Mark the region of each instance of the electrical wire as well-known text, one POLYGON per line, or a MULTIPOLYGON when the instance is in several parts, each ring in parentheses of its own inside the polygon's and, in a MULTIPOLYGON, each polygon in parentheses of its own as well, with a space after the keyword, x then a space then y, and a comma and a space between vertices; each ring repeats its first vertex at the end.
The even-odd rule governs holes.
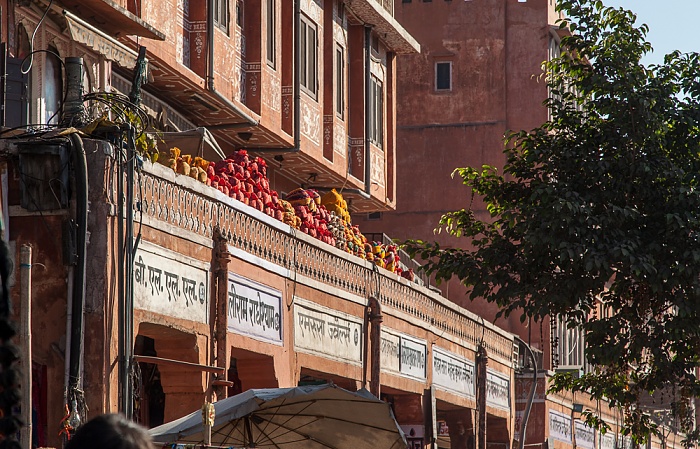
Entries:
POLYGON ((35 52, 33 49, 35 37, 37 32, 40 28, 50 9, 53 3, 53 0, 50 0, 47 6, 34 31, 30 40, 30 52, 25 59, 28 57, 30 58, 29 65, 26 70, 22 69, 24 65, 24 59, 20 66, 20 70, 23 75, 26 75, 31 70, 33 63, 33 55, 35 52))

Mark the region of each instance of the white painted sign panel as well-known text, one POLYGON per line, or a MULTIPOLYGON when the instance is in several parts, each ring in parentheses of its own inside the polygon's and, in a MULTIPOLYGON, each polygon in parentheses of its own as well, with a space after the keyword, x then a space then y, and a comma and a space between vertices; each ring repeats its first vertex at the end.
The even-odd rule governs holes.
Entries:
POLYGON ((594 449, 595 445, 595 437, 596 433, 594 429, 588 426, 582 421, 576 420, 575 424, 576 446, 586 449, 594 449))
POLYGON ((145 310, 172 317, 203 323, 209 323, 209 300, 208 296, 209 280, 209 265, 147 242, 141 242, 136 253, 134 265, 134 306, 139 309, 145 310))
POLYGON ((326 357, 359 365, 362 361, 363 319, 338 311, 295 297, 294 310, 294 337, 295 349, 312 353, 326 357))
POLYGON ((559 412, 553 410, 549 410, 549 417, 548 421, 549 427, 549 437, 563 442, 570 443, 572 442, 571 437, 571 417, 559 412))
POLYGON ((427 376, 427 343, 421 340, 409 337, 405 335, 401 335, 400 355, 401 359, 400 368, 401 374, 420 379, 425 379, 427 376))
POLYGON ((475 397, 475 366, 473 362, 435 346, 433 346, 433 383, 437 386, 463 396, 475 397))
POLYGON ((510 379, 493 371, 487 370, 486 379, 486 399, 487 405, 507 410, 510 409, 510 379))
POLYGON ((390 331, 385 328, 382 328, 381 337, 381 370, 397 374, 400 374, 401 365, 400 360, 400 353, 401 337, 396 333, 390 331))
POLYGON ((600 442, 599 449, 615 449, 616 445, 616 434, 608 432, 604 434, 600 433, 600 442))
POLYGON ((228 272, 228 331, 234 332, 277 344, 282 344, 282 315, 281 311, 282 297, 281 292, 238 275, 228 272))
POLYGON ((382 357, 381 362, 382 366, 382 370, 395 373, 403 376, 424 380, 427 375, 427 342, 398 332, 383 328, 382 330, 381 345, 382 357))

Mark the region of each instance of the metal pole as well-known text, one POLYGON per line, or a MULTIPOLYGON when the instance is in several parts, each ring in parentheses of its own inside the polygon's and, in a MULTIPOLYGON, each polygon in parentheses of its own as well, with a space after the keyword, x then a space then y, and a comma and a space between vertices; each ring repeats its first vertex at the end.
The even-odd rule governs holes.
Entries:
POLYGON ((7 91, 7 45, 4 41, 0 45, 0 93, 2 96, 0 104, 0 126, 4 127, 6 124, 6 113, 7 91))
POLYGON ((537 376, 538 378, 537 362, 533 352, 528 344, 527 344, 522 340, 520 338, 516 337, 525 347, 529 353, 533 367, 533 383, 529 393, 528 401, 523 416, 521 427, 521 432, 519 444, 519 449, 524 449, 528 421, 537 386, 537 376))
POLYGON ((135 145, 135 127, 129 126, 127 136, 126 187, 126 211, 125 240, 125 298, 124 347, 125 367, 124 390, 126 397, 124 404, 124 414, 129 419, 133 419, 133 387, 130 376, 133 350, 133 298, 134 288, 133 284, 134 240, 134 199, 135 145))
POLYGON ((488 355, 486 350, 481 344, 477 351, 476 357, 477 385, 477 398, 476 402, 477 410, 477 449, 486 449, 487 445, 486 439, 487 437, 487 423, 486 400, 487 367, 488 359, 488 355))
POLYGON ((21 307, 21 316, 20 320, 21 336, 21 361, 22 379, 21 386, 22 390, 21 409, 21 417, 24 425, 21 431, 20 441, 23 448, 32 448, 32 406, 31 402, 32 394, 32 373, 31 366, 32 362, 31 339, 31 303, 32 299, 31 286, 32 256, 32 249, 31 245, 22 245, 20 254, 21 292, 20 290, 21 307))

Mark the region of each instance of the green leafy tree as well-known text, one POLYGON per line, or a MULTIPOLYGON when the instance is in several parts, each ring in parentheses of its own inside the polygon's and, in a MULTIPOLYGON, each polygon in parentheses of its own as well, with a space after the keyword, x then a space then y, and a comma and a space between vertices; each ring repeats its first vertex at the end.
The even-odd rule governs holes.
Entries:
MULTIPOLYGON (((555 376, 553 390, 584 391, 625 411, 624 431, 640 442, 659 429, 638 404, 643 396, 664 391, 674 397, 672 409, 682 430, 694 439, 689 401, 699 396, 700 326, 700 62, 698 54, 669 53, 662 64, 647 67, 639 61, 652 48, 646 40, 647 26, 636 27, 633 12, 604 6, 600 0, 559 0, 564 18, 559 25, 572 32, 561 40, 561 57, 544 64, 544 76, 552 94, 546 102, 552 118, 539 128, 510 134, 506 140, 506 164, 501 175, 494 167, 461 168, 454 171, 475 195, 483 198, 492 219, 479 221, 470 208, 445 214, 439 228, 467 239, 463 250, 417 240, 406 242, 410 253, 426 261, 426 270, 442 281, 457 276, 470 290, 470 296, 497 304, 504 315, 519 313, 522 320, 560 316, 584 331, 587 360, 597 368, 577 380, 570 376, 555 376)), ((593 414, 586 415, 589 423, 605 428, 606 424, 593 414)))

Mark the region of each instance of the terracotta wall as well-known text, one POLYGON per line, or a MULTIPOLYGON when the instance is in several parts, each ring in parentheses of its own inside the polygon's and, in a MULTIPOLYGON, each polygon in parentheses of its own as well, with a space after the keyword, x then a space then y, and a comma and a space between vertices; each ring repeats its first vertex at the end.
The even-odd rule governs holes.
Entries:
MULTIPOLYGON (((442 244, 464 246, 466 242, 433 232, 442 214, 449 211, 472 207, 479 218, 488 219, 488 214, 478 198, 472 200, 470 193, 459 180, 449 177, 455 168, 467 166, 479 167, 483 164, 503 167, 503 137, 507 130, 532 129, 547 119, 546 110, 541 104, 546 95, 546 88, 538 78, 541 64, 546 58, 550 30, 548 22, 549 0, 529 0, 525 2, 493 0, 474 2, 395 2, 395 16, 421 44, 421 54, 397 58, 397 171, 396 212, 385 212, 380 220, 363 220, 362 216, 356 217, 363 230, 382 232, 399 239, 414 238, 439 240, 442 244), (450 62, 452 66, 452 90, 435 91, 435 62, 450 62), (425 26, 425 17, 431 17, 431 26, 425 26)), ((442 294, 489 320, 494 320, 497 308, 479 301, 470 303, 458 281, 441 285, 442 294)), ((541 349, 539 327, 532 333, 523 328, 516 317, 511 320, 498 320, 498 324, 508 330, 518 333, 541 349)), ((545 327, 543 341, 548 342, 548 331, 545 327)))

